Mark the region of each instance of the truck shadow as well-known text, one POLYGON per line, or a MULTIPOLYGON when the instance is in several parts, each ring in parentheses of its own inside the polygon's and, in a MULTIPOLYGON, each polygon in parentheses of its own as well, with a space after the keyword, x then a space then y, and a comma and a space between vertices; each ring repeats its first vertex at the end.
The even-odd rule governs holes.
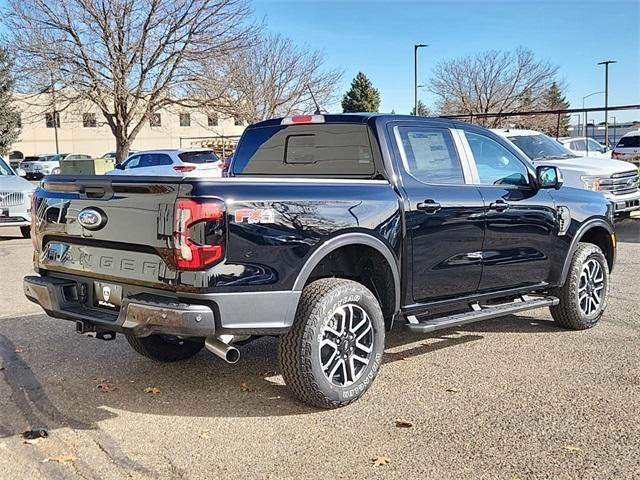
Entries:
MULTIPOLYGON (((323 412, 300 403, 292 397, 277 371, 277 338, 262 338, 241 347, 242 359, 238 365, 229 365, 205 351, 186 361, 172 364, 161 364, 136 355, 122 336, 109 343, 74 334, 72 323, 53 321, 43 315, 30 318, 28 322, 21 318, 4 318, 0 324, 0 402, 3 406, 0 418, 0 438, 15 435, 32 428, 52 429, 66 427, 82 430, 97 430, 99 422, 117 417, 119 410, 153 415, 247 417, 302 415, 323 412), (151 387, 156 393, 144 392, 151 387)), ((411 332, 399 325, 388 333, 385 363, 421 356, 440 349, 458 346, 483 339, 482 333, 495 332, 514 333, 559 332, 552 322, 526 317, 511 317, 423 335, 411 332), (394 349, 417 343, 397 353, 394 349)))

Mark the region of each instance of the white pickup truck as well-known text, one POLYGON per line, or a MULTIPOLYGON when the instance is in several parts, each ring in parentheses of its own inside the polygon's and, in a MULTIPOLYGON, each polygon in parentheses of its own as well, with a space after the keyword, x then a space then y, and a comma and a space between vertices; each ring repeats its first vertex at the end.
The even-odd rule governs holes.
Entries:
POLYGON ((528 157, 536 165, 552 165, 560 168, 564 177, 564 185, 601 192, 614 206, 616 217, 621 218, 628 217, 632 211, 640 209, 640 191, 638 171, 632 163, 604 158, 584 157, 578 155, 565 147, 558 141, 538 131, 519 129, 494 129, 493 132, 507 139, 528 157))

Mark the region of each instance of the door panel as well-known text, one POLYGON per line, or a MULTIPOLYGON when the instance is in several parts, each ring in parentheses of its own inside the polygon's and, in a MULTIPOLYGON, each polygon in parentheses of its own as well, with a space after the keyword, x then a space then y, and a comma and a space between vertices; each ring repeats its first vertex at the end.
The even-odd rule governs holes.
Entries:
POLYGON ((479 285, 482 268, 480 253, 484 234, 484 206, 480 192, 475 186, 467 184, 471 180, 465 155, 460 153, 451 130, 422 123, 397 125, 393 130, 400 164, 404 170, 401 175, 403 188, 406 196, 405 211, 407 234, 412 250, 408 258, 412 281, 411 293, 414 302, 422 302, 434 299, 474 293, 479 285))
POLYGON ((491 137, 483 132, 465 131, 465 137, 472 155, 472 169, 485 205, 485 235, 482 250, 483 265, 482 276, 479 288, 480 292, 531 285, 549 281, 557 232, 557 220, 554 202, 547 190, 539 190, 535 184, 533 171, 526 161, 522 159, 500 139, 491 137))

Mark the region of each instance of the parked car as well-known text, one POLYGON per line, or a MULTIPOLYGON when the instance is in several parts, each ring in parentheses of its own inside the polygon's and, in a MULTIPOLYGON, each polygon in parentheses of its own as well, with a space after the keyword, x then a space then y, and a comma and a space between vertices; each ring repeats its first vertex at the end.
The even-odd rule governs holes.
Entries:
MULTIPOLYGON (((112 152, 108 152, 98 158, 100 158, 113 160, 115 163, 117 156, 117 152, 113 151, 112 152)), ((133 154, 137 153, 136 151, 132 150, 129 151, 129 156, 133 155, 133 154)))
POLYGON ((66 154, 58 154, 35 156, 28 156, 21 162, 20 166, 26 173, 26 177, 31 180, 35 180, 43 178, 46 175, 56 175, 60 173, 60 161, 64 160, 69 154, 65 153, 66 154))
POLYGON ((23 237, 30 238, 31 210, 31 201, 35 186, 30 183, 19 176, 18 173, 25 175, 25 172, 21 170, 15 171, 0 157, 0 228, 5 227, 19 227, 23 237))
POLYGON ((157 176, 201 176, 220 177, 222 173, 223 163, 211 149, 171 149, 167 150, 159 150, 141 151, 129 156, 124 163, 116 165, 116 170, 107 173, 107 175, 134 175, 157 176))
POLYGON ((594 158, 598 157, 607 158, 611 158, 611 149, 592 138, 588 137, 564 137, 557 140, 561 143, 568 149, 580 156, 585 157, 590 157, 594 158))
POLYGON ((638 130, 629 132, 620 138, 612 153, 612 158, 633 163, 635 166, 640 168, 640 130, 638 130))
POLYGON ((633 210, 640 210, 640 191, 638 171, 626 162, 604 158, 582 157, 562 145, 552 138, 534 130, 504 129, 498 129, 493 131, 510 141, 519 149, 536 165, 551 165, 558 166, 563 173, 565 185, 592 190, 602 193, 614 206, 616 216, 620 218, 628 217, 633 210))
POLYGON ((579 330, 594 327, 605 312, 616 247, 611 205, 600 193, 562 186, 562 174, 556 166, 534 165, 511 143, 481 127, 448 120, 396 115, 343 114, 335 115, 304 115, 265 121, 246 128, 225 178, 216 179, 124 176, 78 178, 61 176, 45 180, 35 194, 35 274, 24 278, 24 293, 53 317, 74 321, 78 332, 109 340, 121 331, 136 352, 163 363, 189 358, 204 348, 232 364, 240 359, 236 345, 260 336, 279 336, 279 372, 298 399, 323 409, 344 406, 361 397, 371 385, 383 363, 385 332, 398 322, 421 334, 547 306, 559 326, 579 330))

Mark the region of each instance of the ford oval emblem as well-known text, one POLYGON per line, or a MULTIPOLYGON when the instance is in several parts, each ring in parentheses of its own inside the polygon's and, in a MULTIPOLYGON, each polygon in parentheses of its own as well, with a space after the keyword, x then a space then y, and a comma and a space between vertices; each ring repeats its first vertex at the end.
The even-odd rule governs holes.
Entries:
POLYGON ((102 228, 106 224, 107 218, 105 213, 100 210, 96 208, 86 208, 81 210, 77 218, 80 225, 89 230, 98 230, 102 228))

